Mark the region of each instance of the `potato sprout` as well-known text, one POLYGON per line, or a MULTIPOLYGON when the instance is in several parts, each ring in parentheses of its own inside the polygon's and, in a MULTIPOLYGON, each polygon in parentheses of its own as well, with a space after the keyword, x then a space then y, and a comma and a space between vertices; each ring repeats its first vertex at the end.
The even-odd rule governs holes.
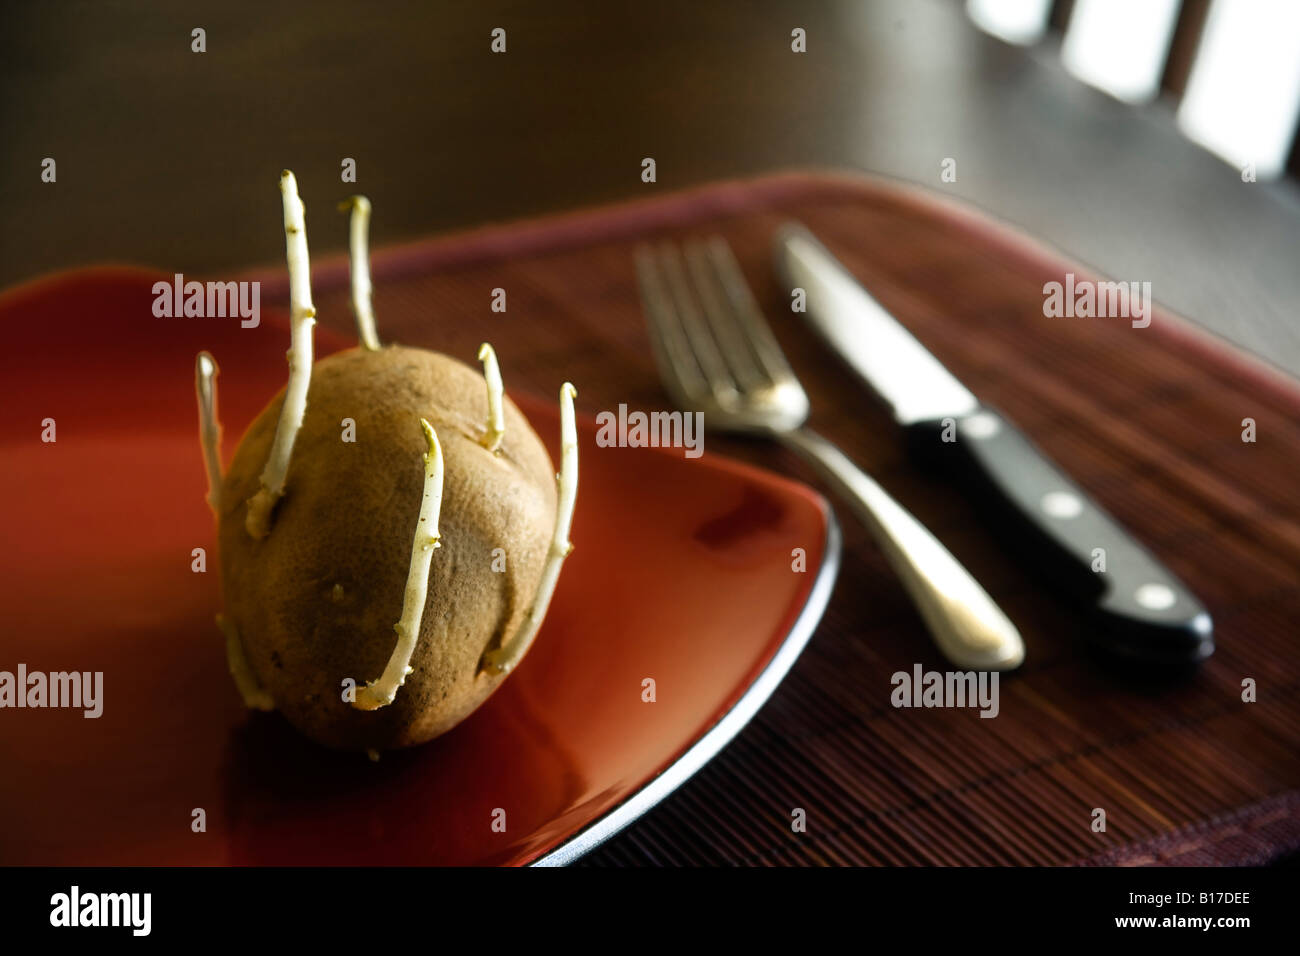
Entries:
MULTIPOLYGON (((220 494, 222 479, 220 467, 220 425, 217 411, 215 379, 220 370, 211 354, 203 350, 196 359, 196 387, 199 408, 201 443, 209 484, 208 503, 219 520, 220 494)), ((245 703, 249 708, 268 711, 275 708, 270 696, 259 686, 248 665, 243 647, 233 623, 218 614, 215 620, 225 636, 228 668, 245 703)))
POLYGON ((482 444, 491 452, 497 452, 504 434, 504 422, 502 405, 503 387, 502 378, 494 350, 490 344, 482 343, 477 358, 483 363, 488 402, 488 415, 486 429, 482 444))
POLYGON ((217 409, 216 380, 219 369, 212 355, 206 351, 201 351, 196 360, 196 388, 199 412, 201 448, 208 478, 209 489, 207 499, 214 514, 219 517, 221 483, 222 479, 220 455, 221 433, 217 409))
POLYGON ((391 704, 411 669, 409 663, 417 641, 426 598, 429 574, 434 550, 440 547, 438 528, 444 481, 444 464, 442 452, 436 433, 427 420, 420 418, 429 448, 424 456, 425 474, 423 497, 413 540, 402 614, 394 628, 399 638, 382 676, 358 691, 353 707, 364 710, 373 710, 391 704))
POLYGON ((217 614, 216 621, 226 638, 227 661, 230 673, 247 708, 265 711, 274 710, 274 704, 270 695, 260 685, 249 667, 243 646, 235 625, 223 615, 217 614))
POLYGON ((576 501, 578 474, 578 455, 574 403, 577 391, 571 383, 565 382, 560 391, 561 417, 561 471, 557 477, 559 496, 554 534, 543 570, 537 593, 525 619, 516 633, 499 648, 484 655, 482 667, 492 673, 503 674, 511 670, 529 648, 547 612, 564 560, 573 548, 568 538, 576 501))
POLYGON ((269 530, 272 509, 282 495, 295 439, 304 415, 313 359, 313 330, 316 312, 311 299, 309 258, 305 222, 305 207, 299 196, 295 177, 289 170, 283 170, 280 183, 282 196, 290 290, 291 346, 287 356, 290 370, 288 383, 271 451, 261 476, 260 489, 249 501, 245 527, 254 539, 264 538, 269 530))
POLYGON ((350 271, 352 304, 362 346, 372 352, 381 348, 377 336, 372 304, 372 287, 369 269, 368 252, 368 228, 372 205, 366 197, 357 194, 339 205, 341 211, 351 211, 350 222, 350 271))

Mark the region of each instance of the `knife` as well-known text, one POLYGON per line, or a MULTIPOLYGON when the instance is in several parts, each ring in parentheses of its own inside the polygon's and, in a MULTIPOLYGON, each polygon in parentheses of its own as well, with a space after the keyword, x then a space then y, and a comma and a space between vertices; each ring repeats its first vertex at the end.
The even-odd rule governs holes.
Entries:
POLYGON ((982 403, 899 323, 861 285, 805 228, 792 222, 779 229, 775 243, 776 269, 790 288, 804 289, 807 320, 870 388, 888 403, 914 454, 981 495, 999 511, 999 530, 1010 530, 1010 542, 1051 581, 1055 590, 1090 611, 1091 637, 1101 647, 1124 658, 1156 663, 1201 661, 1213 652, 1213 626, 1208 612, 1190 590, 998 411, 982 403))

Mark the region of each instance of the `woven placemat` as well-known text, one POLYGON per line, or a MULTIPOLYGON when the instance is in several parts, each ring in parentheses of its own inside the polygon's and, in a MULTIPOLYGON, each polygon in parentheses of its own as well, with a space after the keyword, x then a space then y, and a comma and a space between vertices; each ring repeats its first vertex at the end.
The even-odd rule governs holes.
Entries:
MULTIPOLYGON (((1289 380, 1161 311, 1142 330, 1121 319, 1046 318, 1043 285, 1087 271, 960 207, 876 180, 801 173, 733 183, 388 249, 374 263, 375 305, 383 338, 442 350, 470 361, 485 338, 495 343, 508 388, 551 394, 562 377, 577 382, 581 410, 670 408, 654 368, 637 292, 632 253, 640 240, 718 233, 728 238, 813 401, 812 421, 925 522, 978 577, 1025 634, 1027 663, 1001 682, 998 718, 982 719, 971 709, 894 709, 889 702, 894 671, 947 669, 880 553, 842 507, 846 550, 840 580, 821 626, 788 678, 750 726, 713 762, 661 806, 585 859, 588 864, 1004 864, 1265 862, 1300 846, 1300 663, 1296 654, 1300 615, 1300 390, 1289 380), (775 227, 788 218, 801 219, 972 391, 1003 410, 1200 595, 1217 623, 1218 651, 1191 677, 1157 682, 1107 670, 1084 649, 1083 625, 1004 551, 976 505, 938 477, 913 467, 887 414, 806 331, 772 272, 770 246, 775 227), (490 309, 497 288, 507 290, 506 312, 490 309), (1257 441, 1243 442, 1244 418, 1254 419, 1257 441), (806 832, 792 830, 793 810, 805 810, 806 832), (1256 681, 1257 701, 1241 699, 1246 678, 1256 681), (1105 810, 1105 832, 1094 830, 1095 809, 1105 810)), ((324 323, 349 328, 345 264, 336 258, 315 268, 316 301, 324 323)), ((801 463, 775 446, 709 436, 707 447, 817 483, 801 463)))

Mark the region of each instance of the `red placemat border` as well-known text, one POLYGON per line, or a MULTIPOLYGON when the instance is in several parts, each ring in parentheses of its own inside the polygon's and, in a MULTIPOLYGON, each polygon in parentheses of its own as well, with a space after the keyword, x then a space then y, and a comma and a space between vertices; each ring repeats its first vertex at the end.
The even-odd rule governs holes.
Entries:
POLYGON ((1213 865, 1230 856, 1234 865, 1267 865, 1300 849, 1300 792, 1289 791, 1204 821, 1196 822, 1147 840, 1106 851, 1078 862, 1078 866, 1213 865))

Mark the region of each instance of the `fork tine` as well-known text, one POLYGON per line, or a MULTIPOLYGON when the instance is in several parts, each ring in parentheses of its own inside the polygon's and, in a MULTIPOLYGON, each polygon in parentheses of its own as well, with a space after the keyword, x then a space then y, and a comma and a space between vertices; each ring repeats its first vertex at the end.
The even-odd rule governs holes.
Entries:
POLYGON ((794 378, 794 374, 761 311, 728 243, 720 236, 714 236, 708 242, 709 253, 737 320, 744 329, 752 351, 774 382, 794 378))
POLYGON ((737 315, 715 266, 703 243, 698 240, 690 240, 685 245, 686 262, 699 297, 701 310, 740 390, 764 387, 771 384, 769 377, 754 359, 754 351, 749 344, 747 331, 739 324, 737 315))
POLYGON ((635 250, 635 261, 644 310, 649 320, 648 325, 652 345, 662 378, 679 393, 673 398, 693 404, 709 393, 709 389, 684 333, 652 252, 648 246, 642 245, 635 250))
POLYGON ((736 384, 719 349, 719 345, 701 314, 700 306, 685 272, 680 251, 670 243, 663 243, 659 258, 675 310, 695 358, 715 401, 724 406, 733 406, 737 398, 736 384))

